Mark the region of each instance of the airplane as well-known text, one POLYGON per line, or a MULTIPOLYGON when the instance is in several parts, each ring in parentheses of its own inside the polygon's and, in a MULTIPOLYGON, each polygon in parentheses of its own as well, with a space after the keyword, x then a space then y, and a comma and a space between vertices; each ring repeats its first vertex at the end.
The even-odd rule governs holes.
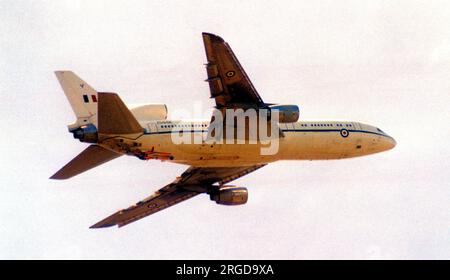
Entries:
MULTIPOLYGON (((101 228, 115 226, 121 227, 179 203, 200 194, 208 194, 211 200, 222 205, 242 205, 248 201, 248 189, 227 184, 272 162, 283 160, 322 160, 341 159, 364 156, 389 150, 396 146, 394 138, 375 126, 355 121, 327 120, 299 120, 299 108, 295 105, 280 105, 264 102, 253 85, 227 42, 220 37, 210 33, 202 33, 206 56, 207 81, 210 89, 210 97, 215 100, 215 109, 225 115, 238 110, 245 112, 253 110, 267 117, 265 121, 278 142, 276 153, 261 154, 262 138, 255 137, 251 144, 248 132, 244 137, 244 144, 213 141, 212 125, 216 120, 214 116, 209 120, 169 120, 166 104, 148 104, 129 109, 116 93, 98 92, 71 71, 55 71, 56 76, 77 118, 75 122, 67 127, 74 138, 90 145, 83 151, 53 175, 50 179, 67 179, 124 155, 134 156, 142 160, 158 159, 162 161, 188 165, 188 169, 173 181, 150 196, 125 209, 119 211, 91 226, 90 228, 101 228), (208 136, 194 143, 173 143, 174 135, 192 137, 203 134, 208 136), (271 119, 271 113, 276 113, 277 118, 271 119)), ((224 130, 232 131, 236 124, 226 124, 222 119, 224 130)), ((224 134, 218 134, 219 140, 224 134)))

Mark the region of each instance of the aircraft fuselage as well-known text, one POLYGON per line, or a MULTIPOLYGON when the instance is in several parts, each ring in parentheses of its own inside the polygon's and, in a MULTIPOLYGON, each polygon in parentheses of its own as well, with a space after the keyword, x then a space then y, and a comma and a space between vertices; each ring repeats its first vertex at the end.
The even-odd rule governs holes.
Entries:
POLYGON ((251 144, 247 141, 242 144, 219 144, 202 141, 198 142, 175 144, 172 138, 174 133, 181 133, 176 129, 184 129, 182 133, 191 139, 197 137, 201 138, 207 132, 209 121, 176 121, 165 120, 142 123, 145 133, 132 141, 135 149, 131 148, 133 152, 128 154, 135 155, 136 149, 146 154, 145 159, 155 159, 201 167, 251 166, 257 164, 268 163, 280 160, 325 160, 349 158, 363 156, 389 150, 397 144, 394 139, 376 127, 358 122, 321 120, 317 121, 304 121, 280 124, 280 128, 283 135, 279 137, 279 146, 277 152, 271 155, 261 155, 261 146, 267 146, 260 143, 251 144))

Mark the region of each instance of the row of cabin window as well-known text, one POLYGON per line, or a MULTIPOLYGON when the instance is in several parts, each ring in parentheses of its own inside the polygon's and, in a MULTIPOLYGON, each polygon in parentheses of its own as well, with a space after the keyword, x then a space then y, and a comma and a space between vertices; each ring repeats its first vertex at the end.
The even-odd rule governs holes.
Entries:
MULTIPOLYGON (((309 126, 316 127, 331 127, 335 125, 331 124, 312 124, 309 126)), ((337 127, 352 127, 352 124, 336 124, 337 127)), ((302 127, 308 127, 308 124, 301 124, 302 127)))
MULTIPOLYGON (((183 124, 185 125, 161 125, 161 128, 165 128, 182 127, 207 127, 207 125, 205 124, 193 124, 189 125, 183 124)), ((310 124, 310 126, 315 127, 331 127, 334 125, 332 124, 310 124)), ((352 124, 336 124, 337 127, 352 127, 352 124)), ((302 127, 308 127, 308 124, 301 124, 302 127)))
POLYGON ((189 125, 183 124, 185 125, 161 125, 161 128, 166 128, 183 127, 192 127, 190 128, 197 127, 207 127, 207 125, 205 124, 193 124, 189 125))

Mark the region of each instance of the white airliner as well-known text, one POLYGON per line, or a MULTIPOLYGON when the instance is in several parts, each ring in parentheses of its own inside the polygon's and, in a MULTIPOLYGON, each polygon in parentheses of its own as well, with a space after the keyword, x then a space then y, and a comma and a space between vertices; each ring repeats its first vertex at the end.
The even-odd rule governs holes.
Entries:
MULTIPOLYGON (((392 149, 396 144, 395 140, 377 127, 353 121, 326 120, 316 121, 299 120, 299 108, 294 105, 277 105, 263 102, 230 47, 221 37, 208 33, 202 33, 207 59, 206 68, 211 98, 215 98, 216 110, 224 116, 222 129, 235 132, 236 124, 225 123, 226 115, 239 110, 244 113, 254 111, 267 117, 265 122, 258 118, 258 125, 262 123, 271 129, 271 139, 276 141, 276 150, 272 153, 260 152, 269 144, 258 137, 252 142, 247 127, 243 143, 220 141, 225 133, 214 135, 212 127, 215 122, 217 129, 217 117, 204 121, 167 120, 167 107, 163 104, 151 104, 129 109, 115 93, 98 92, 70 71, 55 71, 56 75, 66 95, 77 118, 76 122, 69 126, 69 131, 82 142, 91 143, 87 148, 50 178, 55 179, 67 179, 123 155, 132 155, 142 160, 157 159, 191 166, 181 176, 149 197, 126 209, 117 212, 92 226, 91 228, 109 227, 114 225, 123 226, 199 194, 206 192, 215 203, 226 205, 239 205, 247 202, 248 193, 246 188, 226 184, 272 162, 280 160, 320 160, 341 159, 368 155, 392 149), (201 141, 175 142, 178 136, 201 141)), ((233 139, 238 139, 236 132, 233 139)))

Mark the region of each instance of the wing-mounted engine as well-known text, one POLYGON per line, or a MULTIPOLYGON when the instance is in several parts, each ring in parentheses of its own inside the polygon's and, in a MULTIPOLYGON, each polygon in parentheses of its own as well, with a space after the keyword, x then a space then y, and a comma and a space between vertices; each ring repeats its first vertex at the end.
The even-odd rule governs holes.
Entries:
POLYGON ((210 199, 214 201, 218 204, 225 205, 241 205, 246 203, 248 199, 248 193, 247 188, 228 185, 223 185, 225 186, 222 186, 218 189, 210 193, 210 199))
POLYGON ((164 120, 167 119, 168 112, 167 107, 165 104, 148 104, 136 107, 135 107, 130 110, 131 112, 138 121, 141 122, 160 120, 164 120))
POLYGON ((299 118, 299 112, 300 114, 299 107, 296 105, 274 105, 269 107, 269 111, 272 115, 274 110, 278 111, 279 115, 279 123, 290 123, 297 122, 299 118))

